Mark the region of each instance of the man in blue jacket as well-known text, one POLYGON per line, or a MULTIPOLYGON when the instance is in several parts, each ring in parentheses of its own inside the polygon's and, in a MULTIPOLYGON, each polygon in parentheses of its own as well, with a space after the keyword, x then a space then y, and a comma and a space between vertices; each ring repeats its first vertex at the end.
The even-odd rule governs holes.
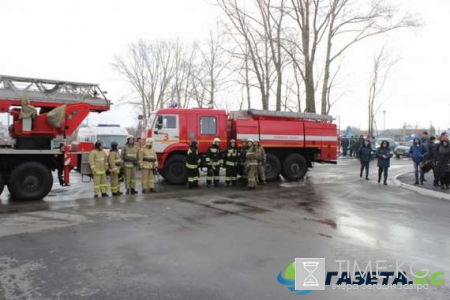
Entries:
POLYGON ((424 161, 428 154, 428 149, 426 145, 422 144, 420 139, 418 138, 414 138, 412 146, 410 147, 409 154, 410 158, 412 158, 414 166, 415 178, 415 185, 419 184, 419 178, 420 180, 420 184, 424 185, 423 184, 424 179, 424 175, 421 169, 420 168, 420 163, 424 161), (420 179, 419 176, 419 172, 420 174, 420 179))

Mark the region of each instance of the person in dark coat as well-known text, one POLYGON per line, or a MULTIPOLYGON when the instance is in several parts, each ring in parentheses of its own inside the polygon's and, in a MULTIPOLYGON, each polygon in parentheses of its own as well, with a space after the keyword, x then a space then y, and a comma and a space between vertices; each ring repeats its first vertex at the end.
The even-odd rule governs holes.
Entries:
POLYGON ((389 142, 385 140, 383 140, 379 148, 376 153, 376 157, 378 158, 378 184, 379 182, 380 184, 382 175, 384 175, 383 180, 384 178, 383 184, 387 186, 388 170, 389 166, 390 168, 390 159, 391 159, 393 155, 390 150, 389 146, 390 146, 389 142))
POLYGON ((419 179, 421 184, 423 185, 424 179, 424 175, 421 169, 420 168, 420 163, 424 161, 428 154, 428 149, 426 145, 421 144, 421 140, 418 138, 414 138, 413 143, 414 144, 410 147, 409 154, 410 157, 413 161, 413 163, 415 175, 415 185, 419 184, 419 179))
POLYGON ((450 152, 449 141, 447 140, 441 140, 439 150, 437 154, 438 159, 437 166, 437 172, 440 179, 441 185, 441 189, 445 189, 443 188, 449 189, 450 181, 450 170, 449 166, 450 162, 450 152))
MULTIPOLYGON (((441 141, 446 140, 448 140, 447 132, 443 131, 438 138, 438 142, 440 143, 436 143, 434 149, 434 157, 433 162, 437 169, 438 155, 441 144, 441 141)), ((439 177, 437 174, 438 183, 437 181, 437 186, 439 186, 439 177)))
POLYGON ((343 136, 341 142, 341 144, 344 158, 346 156, 347 156, 349 144, 349 139, 345 136, 343 136))
POLYGON ((365 168, 365 179, 369 181, 368 173, 369 175, 369 169, 371 158, 372 148, 371 150, 370 140, 366 139, 363 144, 358 151, 358 156, 360 160, 361 165, 360 174, 360 178, 362 178, 363 172, 365 168))
POLYGON ((430 161, 431 169, 433 172, 434 180, 433 185, 435 186, 439 186, 439 177, 437 174, 437 167, 435 163, 436 149, 437 148, 435 142, 436 138, 433 136, 431 136, 428 141, 427 143, 427 147, 429 152, 426 158, 427 161, 430 161))

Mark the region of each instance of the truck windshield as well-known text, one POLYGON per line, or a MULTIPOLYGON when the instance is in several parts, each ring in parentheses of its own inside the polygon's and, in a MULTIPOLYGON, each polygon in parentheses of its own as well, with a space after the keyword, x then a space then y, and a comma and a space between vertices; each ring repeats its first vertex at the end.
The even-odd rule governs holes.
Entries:
POLYGON ((119 147, 123 147, 126 143, 126 140, 127 136, 125 135, 99 135, 97 136, 98 140, 99 140, 103 142, 104 148, 109 148, 111 147, 111 143, 114 141, 118 143, 119 147))
POLYGON ((154 124, 156 114, 155 113, 151 113, 150 117, 147 124, 147 129, 152 129, 153 127, 153 122, 154 124))

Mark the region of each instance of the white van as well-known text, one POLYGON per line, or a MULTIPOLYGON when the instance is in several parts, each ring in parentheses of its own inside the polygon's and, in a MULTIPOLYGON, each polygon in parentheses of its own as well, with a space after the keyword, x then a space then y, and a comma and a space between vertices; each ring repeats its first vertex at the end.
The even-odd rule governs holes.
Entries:
POLYGON ((111 124, 98 124, 100 125, 89 127, 83 127, 79 128, 77 137, 77 141, 82 142, 92 142, 94 143, 99 140, 103 142, 104 148, 109 149, 112 142, 117 142, 120 148, 121 148, 125 145, 128 134, 127 130, 119 125, 111 124))

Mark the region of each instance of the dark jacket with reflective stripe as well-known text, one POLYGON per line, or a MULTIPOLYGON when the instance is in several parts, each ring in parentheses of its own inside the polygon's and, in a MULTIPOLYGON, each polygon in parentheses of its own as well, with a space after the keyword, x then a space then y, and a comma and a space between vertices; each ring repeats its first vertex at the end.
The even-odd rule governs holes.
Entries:
POLYGON ((231 147, 231 146, 226 150, 225 155, 225 165, 228 166, 236 166, 239 156, 239 152, 237 147, 231 147))
POLYGON ((186 165, 188 167, 194 168, 198 168, 201 162, 201 160, 199 156, 198 151, 196 147, 190 147, 187 152, 186 165))
POLYGON ((218 145, 212 144, 208 149, 206 156, 206 160, 208 164, 212 163, 216 164, 217 163, 222 163, 222 154, 220 149, 218 145))

